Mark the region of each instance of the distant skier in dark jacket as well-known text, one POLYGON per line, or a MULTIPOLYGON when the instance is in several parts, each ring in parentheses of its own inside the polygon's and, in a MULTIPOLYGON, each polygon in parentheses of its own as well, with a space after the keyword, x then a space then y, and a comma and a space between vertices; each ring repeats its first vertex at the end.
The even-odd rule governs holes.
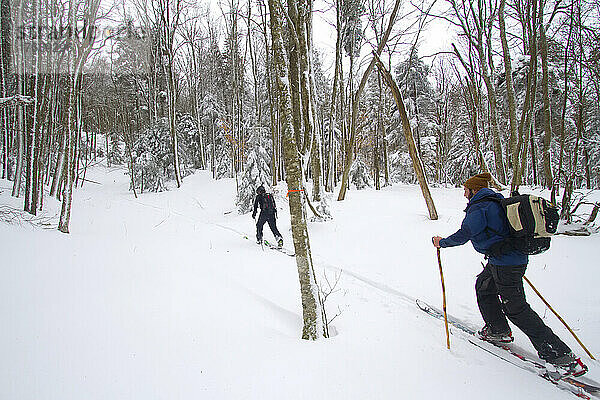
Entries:
POLYGON ((469 201, 465 210, 466 214, 460 229, 447 238, 433 237, 434 247, 443 248, 463 245, 470 240, 476 251, 485 255, 489 261, 477 278, 475 287, 478 305, 485 324, 479 334, 482 339, 494 342, 508 343, 514 340, 506 317, 527 335, 541 358, 558 369, 562 373, 578 376, 586 372, 587 368, 572 352, 570 348, 553 333, 527 303, 523 286, 523 278, 528 262, 528 256, 516 251, 492 255, 489 251, 491 246, 507 237, 509 233, 508 222, 501 205, 489 198, 503 199, 503 195, 487 187, 491 177, 489 172, 470 177, 464 184, 464 195, 469 201))
POLYGON ((283 247, 283 240, 282 236, 278 230, 276 225, 277 211, 274 199, 272 194, 266 192, 265 188, 262 185, 257 188, 257 195, 254 202, 253 212, 252 216, 255 220, 257 209, 260 205, 261 210, 258 219, 256 223, 257 233, 256 232, 257 243, 261 244, 263 237, 263 227, 266 221, 268 223, 270 228, 277 241, 279 247, 283 247))

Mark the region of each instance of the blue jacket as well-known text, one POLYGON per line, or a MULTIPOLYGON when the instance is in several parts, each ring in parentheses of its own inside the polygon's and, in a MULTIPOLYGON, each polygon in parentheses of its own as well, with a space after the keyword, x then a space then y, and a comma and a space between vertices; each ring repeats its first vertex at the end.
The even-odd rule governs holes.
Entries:
MULTIPOLYGON (((465 210, 466 214, 460 228, 457 232, 446 238, 440 240, 440 246, 444 248, 462 245, 470 240, 476 251, 483 254, 486 254, 491 245, 507 237, 509 233, 508 224, 501 205, 494 201, 481 199, 492 196, 500 199, 504 198, 501 193, 496 192, 488 188, 482 188, 471 198, 465 210)), ((514 251, 497 257, 489 256, 489 262, 494 265, 500 266, 515 265, 523 265, 528 263, 528 256, 518 252, 514 251)))

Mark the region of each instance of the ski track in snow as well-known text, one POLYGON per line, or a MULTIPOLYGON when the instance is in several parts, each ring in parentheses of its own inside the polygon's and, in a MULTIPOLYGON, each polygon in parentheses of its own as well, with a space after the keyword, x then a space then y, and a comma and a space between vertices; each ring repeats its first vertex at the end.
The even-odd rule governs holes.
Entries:
MULTIPOLYGON (((335 266, 330 264, 314 254, 312 254, 313 262, 316 267, 326 268, 332 271, 340 271, 360 282, 368 286, 401 299, 408 304, 413 304, 416 299, 389 286, 383 283, 375 281, 350 270, 345 267, 335 266)), ((235 233, 243 239, 245 237, 252 238, 253 234, 240 231, 232 227, 223 224, 208 220, 199 220, 192 218, 181 212, 179 212, 169 209, 168 212, 187 219, 195 223, 199 222, 210 225, 235 233)), ((166 209, 139 201, 128 199, 128 200, 140 205, 164 211, 168 211, 166 209)))

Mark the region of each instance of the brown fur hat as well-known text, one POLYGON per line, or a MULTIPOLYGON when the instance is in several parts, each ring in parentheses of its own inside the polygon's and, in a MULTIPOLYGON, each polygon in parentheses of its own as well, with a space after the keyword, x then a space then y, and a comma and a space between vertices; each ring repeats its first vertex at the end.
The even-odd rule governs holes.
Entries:
POLYGON ((491 180, 491 174, 487 172, 478 174, 470 178, 465 182, 463 186, 467 188, 472 190, 477 191, 482 188, 486 188, 489 187, 489 183, 491 180))

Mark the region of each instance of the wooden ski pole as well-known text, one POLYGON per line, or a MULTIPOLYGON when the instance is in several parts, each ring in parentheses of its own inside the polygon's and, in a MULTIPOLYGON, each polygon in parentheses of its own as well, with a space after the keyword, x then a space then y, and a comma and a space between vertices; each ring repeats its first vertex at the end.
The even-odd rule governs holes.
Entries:
POLYGON ((450 345, 449 332, 447 315, 446 306, 445 284, 444 282, 442 266, 441 261, 440 248, 437 248, 437 255, 439 268, 440 272, 442 289, 443 299, 443 307, 445 326, 447 342, 447 348, 450 349, 450 345))
POLYGON ((544 303, 555 315, 559 319, 572 335, 592 360, 595 360, 594 356, 590 352, 573 331, 569 326, 563 319, 552 307, 545 299, 541 294, 529 280, 527 277, 523 276, 524 279, 531 287, 544 303))

